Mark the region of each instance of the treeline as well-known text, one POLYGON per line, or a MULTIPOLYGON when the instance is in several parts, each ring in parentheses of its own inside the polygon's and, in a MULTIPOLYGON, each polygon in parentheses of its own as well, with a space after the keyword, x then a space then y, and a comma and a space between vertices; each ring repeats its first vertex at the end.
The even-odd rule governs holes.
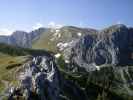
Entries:
POLYGON ((19 56, 32 55, 36 56, 37 55, 42 55, 44 54, 47 55, 45 54, 50 55, 50 53, 53 53, 48 51, 42 50, 35 50, 27 48, 23 48, 10 45, 2 43, 0 43, 0 52, 5 53, 3 54, 7 54, 13 56, 19 56))

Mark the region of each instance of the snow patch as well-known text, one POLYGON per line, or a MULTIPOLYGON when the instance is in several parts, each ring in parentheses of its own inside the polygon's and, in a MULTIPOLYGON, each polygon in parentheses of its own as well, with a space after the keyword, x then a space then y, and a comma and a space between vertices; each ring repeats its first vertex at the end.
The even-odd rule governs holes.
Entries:
POLYGON ((60 29, 51 29, 51 32, 54 33, 52 38, 49 40, 53 41, 59 39, 61 36, 60 29))
POLYGON ((98 65, 95 66, 98 71, 100 70, 100 66, 96 66, 98 65))
POLYGON ((68 43, 65 43, 63 44, 64 48, 68 46, 68 43))
POLYGON ((70 63, 70 61, 69 60, 65 60, 65 63, 70 63))
POLYGON ((61 51, 69 45, 68 43, 63 43, 61 42, 57 44, 57 46, 59 49, 61 51))
POLYGON ((100 66, 97 66, 97 65, 93 63, 92 65, 96 68, 96 70, 100 71, 98 70, 100 70, 100 66))
POLYGON ((61 51, 62 51, 66 48, 68 47, 72 47, 72 46, 74 42, 73 39, 72 41, 63 43, 64 42, 60 42, 57 44, 57 48, 61 51))
POLYGON ((55 30, 57 34, 60 30, 58 29, 57 29, 55 30))
POLYGON ((58 58, 62 55, 59 53, 58 53, 54 55, 57 59, 58 58))
POLYGON ((80 37, 81 35, 82 37, 82 33, 79 32, 79 33, 76 34, 80 37))

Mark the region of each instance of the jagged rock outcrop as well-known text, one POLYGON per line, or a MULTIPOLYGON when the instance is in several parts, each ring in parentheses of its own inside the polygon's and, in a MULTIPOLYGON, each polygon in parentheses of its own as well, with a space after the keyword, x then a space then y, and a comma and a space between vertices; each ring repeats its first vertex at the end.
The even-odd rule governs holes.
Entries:
POLYGON ((20 80, 20 83, 18 87, 17 88, 15 87, 10 88, 9 99, 10 100, 16 100, 16 98, 22 98, 25 100, 70 100, 76 98, 78 99, 76 100, 81 100, 81 98, 84 98, 84 100, 87 100, 84 92, 76 85, 72 81, 68 80, 65 80, 60 73, 55 62, 53 57, 51 56, 47 56, 43 55, 45 56, 39 56, 33 57, 33 59, 25 64, 23 66, 19 71, 17 79, 20 80), (67 96, 66 94, 67 92, 67 96))
POLYGON ((57 67, 54 62, 52 57, 42 56, 44 57, 39 56, 38 57, 34 57, 32 61, 25 64, 23 66, 22 71, 18 74, 20 74, 18 78, 20 81, 20 87, 17 89, 21 92, 19 93, 18 91, 15 95, 15 93, 16 90, 12 91, 11 95, 10 95, 9 99, 11 99, 16 95, 19 94, 25 98, 27 100, 34 100, 32 99, 39 100, 59 100, 60 86, 60 78, 59 73, 57 67), (31 95, 35 94, 34 95, 34 96, 31 95))
POLYGON ((109 64, 114 65, 129 65, 132 63, 131 56, 131 46, 129 45, 133 44, 131 42, 132 39, 131 38, 133 33, 130 31, 128 30, 130 29, 123 25, 115 25, 108 28, 98 32, 97 34, 89 34, 80 39, 72 49, 71 48, 70 61, 74 64, 81 67, 81 68, 85 68, 86 71, 90 71, 98 69, 96 68, 98 67, 96 66, 109 64))

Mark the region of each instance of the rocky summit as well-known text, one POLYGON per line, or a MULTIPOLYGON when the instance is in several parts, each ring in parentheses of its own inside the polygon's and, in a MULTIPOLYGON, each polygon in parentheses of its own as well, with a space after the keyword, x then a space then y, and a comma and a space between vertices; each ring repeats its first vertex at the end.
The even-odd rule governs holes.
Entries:
POLYGON ((73 64, 75 64, 81 67, 86 69, 87 71, 96 70, 94 69, 98 67, 97 66, 105 65, 110 64, 115 66, 118 65, 131 65, 133 62, 131 55, 132 55, 132 51, 133 51, 131 38, 133 38, 132 35, 133 33, 124 25, 115 25, 108 28, 98 32, 97 34, 89 34, 83 37, 70 49, 71 51, 70 57, 73 64), (94 66, 96 67, 91 67, 94 66))

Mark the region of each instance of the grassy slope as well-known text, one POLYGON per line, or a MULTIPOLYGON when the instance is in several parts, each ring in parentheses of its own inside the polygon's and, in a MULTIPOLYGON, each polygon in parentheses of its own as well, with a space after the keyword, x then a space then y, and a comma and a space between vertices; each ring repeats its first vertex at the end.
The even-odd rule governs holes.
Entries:
POLYGON ((20 65, 24 63, 25 60, 27 60, 28 56, 26 56, 27 54, 23 49, 14 47, 12 46, 1 43, 0 44, 0 94, 6 87, 7 89, 7 85, 15 84, 16 83, 15 74, 16 74, 15 72, 19 67, 20 65))
POLYGON ((6 89, 7 85, 14 85, 18 83, 16 80, 17 69, 18 71, 20 67, 21 69, 21 64, 22 66, 25 62, 26 61, 28 60, 30 56, 38 55, 47 54, 49 55, 50 54, 43 50, 36 50, 28 49, 20 48, 12 46, 6 44, 0 43, 0 91, 1 93, 4 89, 5 87, 6 89))
POLYGON ((88 73, 78 73, 80 72, 73 73, 70 71, 66 71, 65 66, 66 66, 65 61, 64 61, 62 56, 56 60, 59 66, 59 69, 62 75, 66 80, 70 80, 74 82, 85 91, 85 93, 89 96, 87 97, 92 99, 90 100, 133 100, 133 96, 132 93, 128 93, 133 91, 133 85, 130 83, 133 78, 132 72, 133 74, 133 67, 131 66, 126 66, 122 68, 121 66, 115 67, 117 68, 112 68, 112 66, 111 65, 107 65, 107 67, 102 67, 100 71, 96 71, 88 73), (101 98, 105 98, 103 99, 95 99, 100 95, 101 98), (128 88, 129 90, 129 91, 127 90, 128 88), (124 73, 127 72, 129 73, 124 73), (92 94, 94 95, 91 95, 92 94), (106 98, 108 99, 105 99, 106 98))
MULTIPOLYGON (((1 43, 0 44, 0 52, 5 53, 3 54, 7 54, 13 56, 19 56, 32 55, 36 55, 49 54, 48 52, 50 51, 40 50, 42 49, 37 50, 36 48, 36 50, 25 48, 17 47, 5 44, 1 43)), ((52 52, 51 51, 51 53, 52 53, 52 52)))
POLYGON ((57 43, 62 42, 70 42, 70 41, 74 39, 72 38, 76 38, 76 39, 80 37, 76 34, 80 32, 81 33, 84 35, 90 33, 88 32, 92 31, 92 33, 96 33, 95 32, 94 30, 87 31, 89 30, 70 26, 69 26, 64 26, 66 27, 61 28, 59 32, 60 35, 61 33, 61 37, 59 38, 58 39, 56 35, 56 39, 52 41, 49 39, 52 39, 54 37, 55 31, 54 29, 52 33, 50 29, 46 32, 42 33, 39 39, 33 42, 32 47, 32 48, 37 49, 43 49, 48 50, 53 52, 57 52, 58 51, 56 47, 57 43))
POLYGON ((56 44, 50 41, 50 40, 52 33, 50 31, 49 29, 49 31, 42 33, 39 39, 38 40, 33 42, 32 48, 35 49, 44 49, 50 51, 55 51, 56 49, 54 45, 56 45, 56 44))
POLYGON ((20 66, 21 65, 28 59, 28 56, 11 56, 6 54, 0 53, 0 92, 2 92, 6 86, 5 82, 10 84, 11 86, 11 84, 15 85, 17 81, 16 80, 16 76, 15 78, 16 71, 20 66))

